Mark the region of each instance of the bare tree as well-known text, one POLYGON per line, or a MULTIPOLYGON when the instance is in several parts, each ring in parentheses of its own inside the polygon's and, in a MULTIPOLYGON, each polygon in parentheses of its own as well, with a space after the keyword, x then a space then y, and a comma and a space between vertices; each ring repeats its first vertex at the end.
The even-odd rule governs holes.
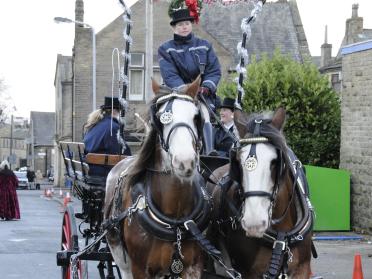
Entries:
POLYGON ((4 123, 9 115, 13 113, 16 109, 13 102, 11 97, 8 95, 6 91, 7 87, 3 79, 0 79, 0 124, 4 123))

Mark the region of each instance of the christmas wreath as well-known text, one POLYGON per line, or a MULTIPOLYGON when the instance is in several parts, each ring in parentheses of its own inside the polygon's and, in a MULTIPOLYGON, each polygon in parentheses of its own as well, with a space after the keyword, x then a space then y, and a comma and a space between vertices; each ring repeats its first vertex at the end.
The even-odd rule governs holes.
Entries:
POLYGON ((190 12, 190 16, 194 17, 196 23, 200 22, 199 21, 199 17, 201 12, 203 0, 172 0, 170 3, 168 11, 168 15, 172 18, 172 15, 176 10, 188 8, 190 12))

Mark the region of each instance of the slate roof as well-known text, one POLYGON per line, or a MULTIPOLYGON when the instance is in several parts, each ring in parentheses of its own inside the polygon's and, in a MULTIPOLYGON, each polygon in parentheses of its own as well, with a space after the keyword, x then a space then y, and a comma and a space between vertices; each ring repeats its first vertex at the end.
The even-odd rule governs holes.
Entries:
POLYGON ((31 128, 33 129, 34 141, 35 146, 54 146, 55 126, 55 112, 41 112, 31 111, 30 120, 31 118, 31 128))
MULTIPOLYGON (((278 46, 282 53, 289 54, 296 60, 300 61, 304 60, 303 53, 310 55, 305 35, 303 31, 301 21, 295 1, 291 3, 284 1, 270 2, 265 4, 261 12, 258 16, 256 22, 251 24, 252 30, 252 36, 250 40, 247 44, 249 54, 255 54, 259 57, 262 52, 268 53, 270 56, 278 46)), ((241 2, 240 3, 228 6, 216 5, 209 5, 205 4, 203 8, 202 21, 203 28, 227 49, 230 53, 234 53, 234 57, 235 63, 239 62, 236 48, 237 44, 242 40, 242 32, 240 27, 242 18, 249 17, 250 13, 253 8, 253 3, 241 2)))

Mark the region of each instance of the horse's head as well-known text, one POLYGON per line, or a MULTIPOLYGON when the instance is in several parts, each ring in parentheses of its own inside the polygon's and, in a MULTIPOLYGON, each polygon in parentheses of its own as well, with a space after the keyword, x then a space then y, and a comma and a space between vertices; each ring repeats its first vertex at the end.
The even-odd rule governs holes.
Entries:
POLYGON ((284 152, 286 147, 285 139, 281 132, 285 118, 285 109, 279 108, 271 119, 266 119, 261 115, 257 115, 248 120, 240 111, 235 112, 235 124, 239 132, 240 139, 239 144, 232 149, 231 158, 230 176, 241 185, 242 212, 241 223, 242 227, 246 232, 247 236, 257 237, 261 237, 271 224, 272 212, 273 204, 278 190, 279 182, 284 172, 284 166, 282 152, 284 152))
POLYGON ((173 173, 182 180, 191 180, 195 174, 199 155, 202 134, 203 120, 199 104, 196 98, 200 82, 200 77, 192 83, 186 86, 184 91, 180 92, 172 92, 170 89, 160 86, 153 80, 153 90, 156 96, 152 108, 152 125, 158 132, 162 148, 163 167, 172 169, 173 173))

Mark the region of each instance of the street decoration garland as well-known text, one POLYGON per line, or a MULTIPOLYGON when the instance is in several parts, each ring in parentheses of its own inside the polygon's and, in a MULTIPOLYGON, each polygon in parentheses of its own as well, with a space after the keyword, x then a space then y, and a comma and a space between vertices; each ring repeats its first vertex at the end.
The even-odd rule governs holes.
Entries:
POLYGON ((125 4, 124 0, 119 0, 120 4, 123 6, 124 12, 123 16, 123 20, 125 27, 123 34, 124 41, 125 43, 125 47, 121 54, 123 58, 124 62, 123 66, 120 70, 120 81, 122 85, 122 91, 120 95, 120 88, 119 91, 119 97, 118 97, 120 105, 120 119, 119 117, 120 128, 117 135, 118 141, 121 146, 121 154, 123 155, 126 148, 126 144, 124 139, 125 117, 126 112, 128 108, 127 95, 128 88, 129 84, 129 78, 128 71, 129 73, 130 53, 130 47, 133 41, 130 34, 133 23, 131 19, 131 11, 129 7, 125 4))
POLYGON ((250 25, 255 22, 257 16, 262 10, 263 5, 265 4, 266 0, 254 0, 254 7, 249 17, 243 18, 241 22, 241 29, 243 34, 242 41, 238 43, 237 48, 238 53, 240 57, 240 63, 236 66, 236 70, 239 75, 235 80, 237 84, 237 89, 238 93, 236 99, 235 105, 238 109, 242 110, 242 101, 244 98, 244 94, 245 94, 243 86, 243 81, 247 76, 246 66, 249 62, 249 57, 248 50, 246 46, 247 41, 251 38, 252 30, 250 25))

